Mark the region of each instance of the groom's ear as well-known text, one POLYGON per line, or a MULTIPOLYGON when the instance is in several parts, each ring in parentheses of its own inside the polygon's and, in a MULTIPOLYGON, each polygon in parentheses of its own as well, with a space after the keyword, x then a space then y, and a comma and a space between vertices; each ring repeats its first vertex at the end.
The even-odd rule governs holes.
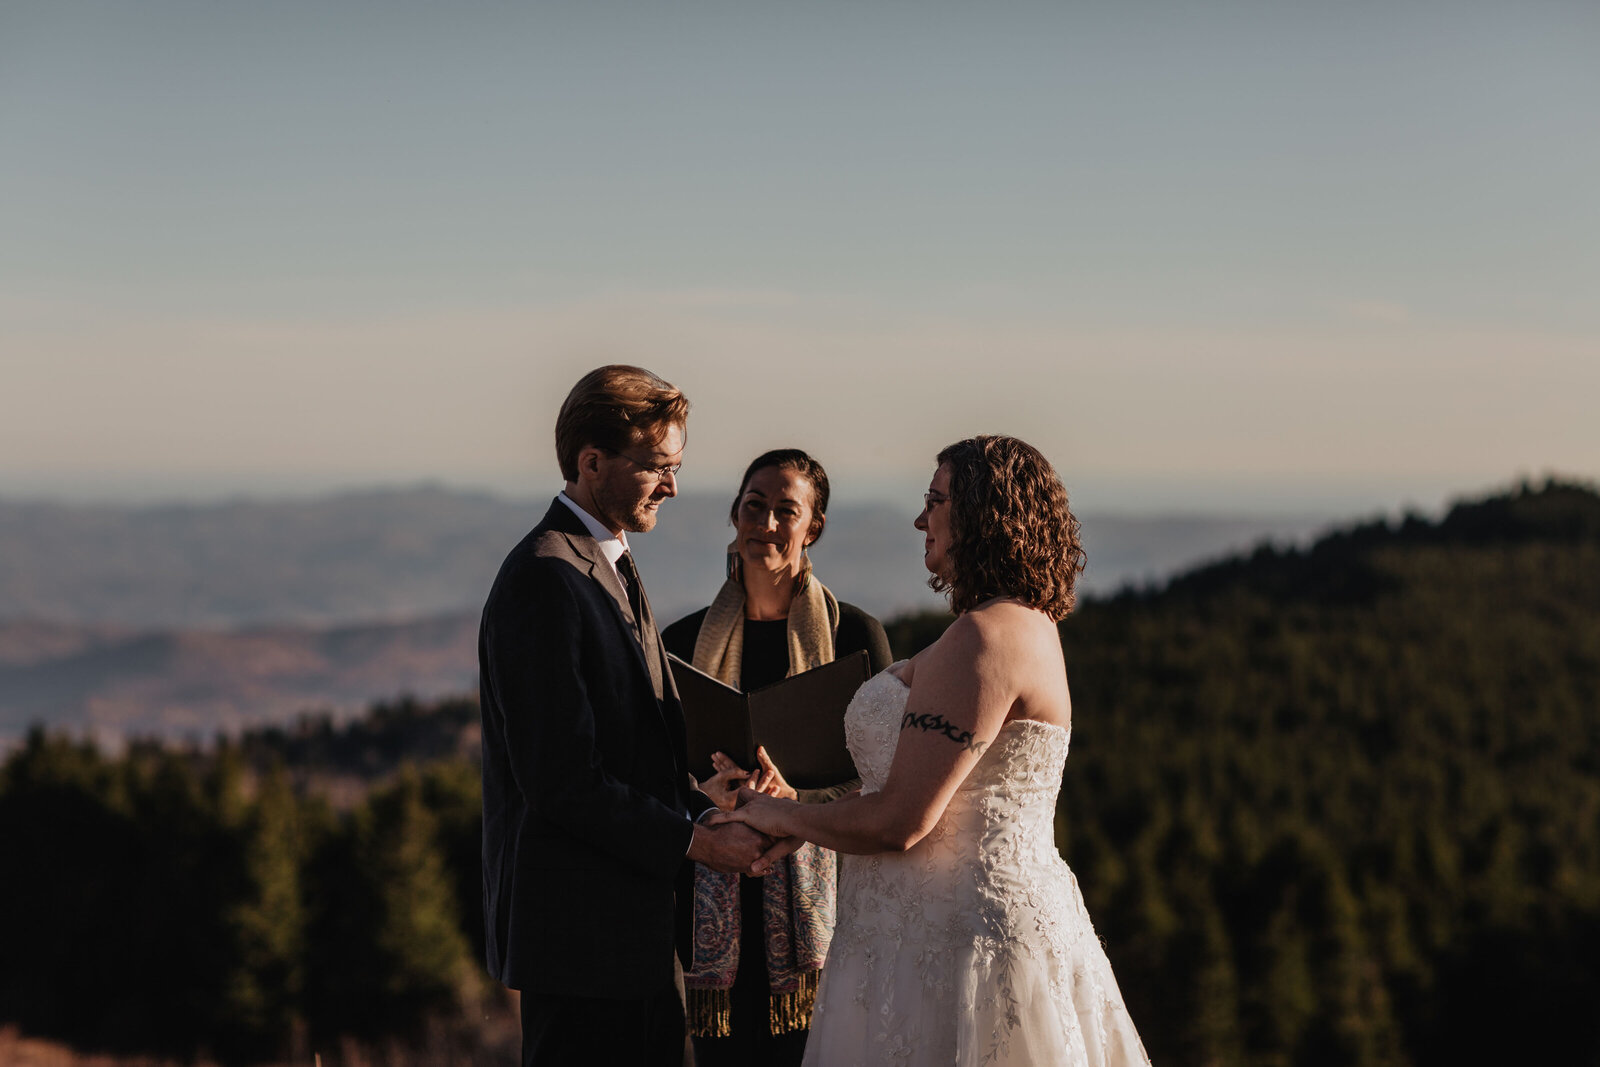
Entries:
POLYGON ((600 472, 600 466, 603 450, 594 445, 585 445, 579 452, 577 459, 577 467, 580 481, 586 474, 592 477, 598 477, 600 472))

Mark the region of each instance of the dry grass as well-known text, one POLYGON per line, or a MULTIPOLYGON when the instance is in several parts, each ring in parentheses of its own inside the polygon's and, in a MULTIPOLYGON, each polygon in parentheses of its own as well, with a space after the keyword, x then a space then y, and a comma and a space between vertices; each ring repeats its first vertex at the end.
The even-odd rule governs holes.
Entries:
POLYGON ((0 1027, 0 1063, 8 1067, 214 1067, 210 1064, 181 1065, 176 1061, 145 1056, 130 1057, 83 1053, 58 1042, 22 1036, 15 1026, 0 1027))
MULTIPOLYGON (((515 992, 503 991, 506 996, 486 1005, 476 1028, 471 1031, 442 1024, 429 1026, 421 1043, 413 1045, 394 1043, 369 1044, 342 1038, 334 1047, 297 1052, 291 1060, 258 1064, 254 1067, 509 1067, 520 1061, 520 1024, 515 992)), ((116 1055, 78 1050, 65 1043, 23 1035, 14 1024, 0 1025, 0 1067, 221 1067, 216 1061, 206 1057, 184 1060, 144 1055, 116 1055)))

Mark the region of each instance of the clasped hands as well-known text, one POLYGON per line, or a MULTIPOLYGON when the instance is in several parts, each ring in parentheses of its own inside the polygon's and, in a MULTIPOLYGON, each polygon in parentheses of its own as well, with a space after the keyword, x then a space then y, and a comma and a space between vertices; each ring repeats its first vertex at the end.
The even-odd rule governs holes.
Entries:
POLYGON ((719 751, 711 756, 715 774, 700 786, 719 808, 695 826, 689 857, 722 872, 760 876, 768 872, 773 864, 799 847, 804 840, 775 833, 770 819, 758 817, 749 805, 776 804, 771 798, 794 800, 797 796, 761 746, 756 752, 760 770, 746 771, 719 751))

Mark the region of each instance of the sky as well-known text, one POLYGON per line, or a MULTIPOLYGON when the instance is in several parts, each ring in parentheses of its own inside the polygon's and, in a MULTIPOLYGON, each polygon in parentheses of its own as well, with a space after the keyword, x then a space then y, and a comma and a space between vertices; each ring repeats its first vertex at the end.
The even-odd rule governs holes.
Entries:
POLYGON ((0 1, 0 498, 194 500, 432 482, 541 497, 557 487, 551 429, 561 397, 582 372, 605 361, 644 364, 685 389, 693 403, 682 489, 726 493, 748 459, 768 447, 798 445, 824 459, 838 498, 915 497, 942 445, 977 432, 1015 433, 1053 459, 1079 509, 1141 513, 1423 509, 1541 475, 1600 476, 1600 6, 1587 0, 1484 3, 759 3, 93 3, 0 1))

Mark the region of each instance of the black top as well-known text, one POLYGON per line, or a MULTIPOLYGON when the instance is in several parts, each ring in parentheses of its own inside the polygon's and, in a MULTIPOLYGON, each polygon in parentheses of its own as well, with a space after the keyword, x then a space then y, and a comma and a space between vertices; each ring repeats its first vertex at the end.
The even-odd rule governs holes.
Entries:
MULTIPOLYGON (((788 677, 787 620, 758 621, 746 619, 744 623, 744 646, 741 667, 741 689, 748 692, 788 677)), ((835 653, 841 657, 864 649, 867 653, 871 672, 876 675, 894 661, 885 631, 877 619, 854 605, 839 601, 840 618, 835 637, 835 653)), ((681 659, 692 662, 696 641, 709 607, 684 617, 662 630, 662 640, 667 650, 681 659)))

